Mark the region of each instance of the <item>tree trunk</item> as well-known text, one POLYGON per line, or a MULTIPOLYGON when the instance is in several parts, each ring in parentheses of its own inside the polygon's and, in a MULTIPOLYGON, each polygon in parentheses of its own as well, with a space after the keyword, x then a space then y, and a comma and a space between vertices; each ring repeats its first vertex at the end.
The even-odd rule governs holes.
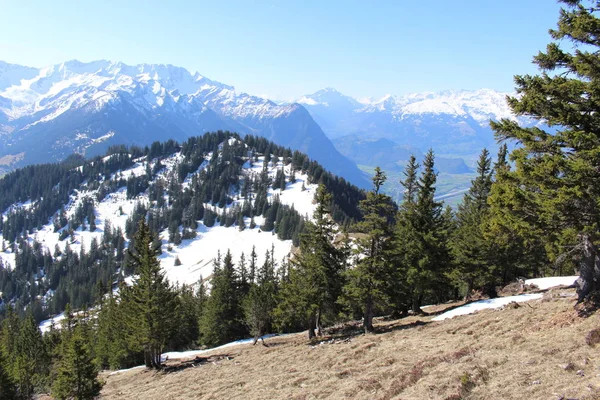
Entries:
POLYGON ((316 315, 316 326, 317 334, 319 337, 323 336, 323 331, 321 323, 321 309, 319 308, 316 315))
POLYGON ((583 301, 587 296, 598 289, 598 284, 597 280, 600 275, 600 261, 595 247, 588 233, 581 236, 583 249, 583 256, 581 261, 580 276, 576 281, 578 297, 578 303, 583 301))
POLYGON ((315 336, 316 321, 316 317, 314 313, 311 313, 309 319, 308 336, 309 340, 313 339, 315 336))
POLYGON ((417 314, 421 314, 423 313, 420 306, 421 305, 422 295, 418 292, 414 292, 412 298, 412 309, 413 313, 417 314))
POLYGON ((471 293, 473 289, 473 279, 469 278, 471 279, 467 279, 467 289, 466 294, 464 298, 464 301, 467 301, 471 299, 471 293))
POLYGON ((373 315, 373 302, 371 297, 370 295, 367 299, 365 306, 365 309, 363 325, 365 333, 369 333, 374 332, 373 323, 372 325, 373 315))
POLYGON ((148 347, 144 349, 144 360, 146 368, 151 369, 152 369, 152 358, 150 348, 148 348, 148 347))

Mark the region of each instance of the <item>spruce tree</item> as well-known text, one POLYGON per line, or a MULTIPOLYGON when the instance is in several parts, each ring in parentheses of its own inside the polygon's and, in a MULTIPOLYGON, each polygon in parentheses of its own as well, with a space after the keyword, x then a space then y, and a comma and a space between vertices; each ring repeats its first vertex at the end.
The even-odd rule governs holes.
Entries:
POLYGON ((418 190, 418 172, 419 166, 414 155, 411 156, 403 173, 404 179, 399 182, 404 188, 402 199, 396 218, 396 224, 394 234, 393 260, 396 267, 395 271, 395 283, 392 289, 392 294, 395 310, 398 314, 403 314, 407 312, 412 298, 412 290, 406 283, 408 279, 407 276, 408 272, 412 266, 417 264, 422 250, 421 242, 419 239, 417 218, 416 201, 418 190))
POLYGON ((127 309, 127 316, 126 320, 131 342, 134 347, 143 349, 146 368, 161 369, 161 353, 173 330, 174 316, 177 304, 174 290, 170 286, 164 275, 157 257, 157 249, 152 246, 153 234, 143 219, 139 222, 133 248, 129 248, 129 258, 130 268, 139 275, 134 279, 133 286, 123 288, 123 301, 127 309))
POLYGON ((251 285, 248 295, 243 303, 243 308, 245 321, 254 340, 253 344, 257 343, 258 339, 265 335, 270 330, 273 313, 273 310, 276 304, 276 295, 277 285, 274 268, 274 263, 271 255, 267 252, 264 263, 258 271, 256 282, 251 285))
POLYGON ((238 284, 238 279, 229 249, 221 263, 219 259, 215 260, 215 265, 211 282, 212 285, 209 298, 203 311, 200 324, 201 338, 202 343, 209 346, 213 346, 225 343, 229 341, 241 338, 245 332, 243 321, 241 302, 238 284))
POLYGON ((365 333, 374 332, 373 322, 376 310, 387 306, 389 302, 389 286, 392 282, 393 270, 391 263, 391 252, 393 241, 393 232, 391 221, 395 211, 391 198, 380 191, 386 179, 385 173, 377 166, 373 180, 373 190, 367 193, 367 198, 359 203, 365 219, 356 226, 365 235, 357 241, 358 251, 356 266, 348 271, 348 283, 343 287, 344 294, 343 301, 354 309, 359 308, 363 316, 363 326, 365 333))
POLYGON ((289 278, 282 288, 281 301, 276 312, 281 325, 291 324, 293 320, 300 318, 303 322, 303 326, 308 329, 308 335, 309 339, 315 336, 315 329, 321 335, 323 319, 326 315, 334 319, 337 314, 337 301, 343 285, 343 274, 346 264, 347 255, 343 248, 339 248, 334 244, 335 234, 334 223, 330 216, 330 206, 332 197, 323 184, 318 186, 315 196, 316 206, 313 216, 313 221, 305 224, 305 233, 301 235, 299 252, 290 262, 289 278))
POLYGON ((31 313, 28 313, 24 320, 22 321, 16 342, 13 369, 13 379, 17 386, 19 397, 24 398, 30 398, 36 389, 40 384, 42 379, 48 372, 49 360, 40 330, 31 313))
POLYGON ((12 399, 16 398, 16 388, 8 369, 9 364, 6 361, 1 351, 0 354, 0 399, 12 399))
POLYGON ((598 252, 600 217, 600 170, 599 166, 600 136, 600 117, 597 100, 600 95, 599 53, 600 41, 598 34, 600 3, 596 1, 561 0, 565 7, 561 10, 557 28, 549 31, 554 41, 547 45, 545 52, 540 52, 532 59, 540 71, 538 75, 516 75, 515 80, 518 97, 509 97, 508 102, 514 114, 542 121, 553 130, 537 127, 526 128, 515 121, 506 119, 490 123, 500 141, 517 141, 520 145, 510 154, 516 168, 503 178, 513 184, 512 188, 493 195, 493 206, 512 216, 503 223, 511 225, 507 229, 544 235, 551 260, 571 259, 575 257, 579 265, 578 300, 582 301, 590 294, 600 289, 600 258, 598 252))
POLYGON ((494 295, 494 279, 491 269, 493 262, 491 258, 489 241, 485 237, 485 227, 486 221, 489 216, 489 207, 487 202, 492 184, 492 173, 491 160, 488 150, 484 148, 480 155, 477 166, 477 177, 471 182, 471 187, 458 208, 457 219, 457 228, 451 239, 451 251, 455 266, 451 274, 455 280, 465 285, 465 298, 469 299, 473 289, 485 289, 488 295, 494 295))
POLYGON ((434 152, 430 149, 423 160, 423 170, 418 180, 415 184, 411 166, 415 163, 410 161, 408 170, 411 175, 407 175, 404 185, 407 189, 416 187, 418 191, 413 200, 411 195, 402 210, 397 227, 397 246, 395 253, 399 260, 401 270, 411 290, 411 307, 413 312, 421 313, 420 305, 425 295, 430 292, 433 288, 444 284, 443 277, 450 263, 446 221, 442 214, 442 203, 435 200, 435 196, 437 175, 434 169, 434 152))
POLYGON ((63 353, 58 363, 57 374, 52 386, 52 394, 55 399, 75 399, 79 400, 92 399, 96 398, 100 394, 101 385, 97 378, 98 374, 92 355, 91 347, 84 334, 84 329, 81 322, 66 339, 68 342, 63 344, 63 353))

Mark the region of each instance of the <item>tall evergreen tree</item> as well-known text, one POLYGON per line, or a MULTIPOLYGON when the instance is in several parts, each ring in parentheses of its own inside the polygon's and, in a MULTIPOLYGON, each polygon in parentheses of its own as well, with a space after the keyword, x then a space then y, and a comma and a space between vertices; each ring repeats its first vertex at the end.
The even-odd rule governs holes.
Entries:
POLYGON ((5 359, 1 351, 0 354, 0 399, 12 399, 16 398, 16 390, 15 385, 10 374, 8 370, 8 364, 5 359))
POLYGON ((424 159, 422 173, 415 185, 415 175, 411 170, 414 163, 409 162, 407 179, 402 184, 408 189, 416 187, 418 191, 412 201, 410 196, 408 201, 401 210, 401 214, 398 219, 397 232, 398 236, 397 241, 398 245, 395 251, 400 263, 400 267, 411 290, 411 307, 414 313, 421 313, 420 305, 424 297, 432 288, 443 284, 443 277, 450 262, 447 232, 447 222, 442 213, 442 203, 435 200, 435 196, 437 175, 434 169, 434 151, 429 150, 424 159))
POLYGON ((579 265, 578 300, 582 302, 589 294, 600 290, 600 257, 598 253, 600 218, 600 117, 597 100, 600 95, 599 49, 600 1, 561 0, 565 6, 560 13, 557 29, 550 30, 550 34, 555 41, 547 45, 546 51, 537 53, 533 60, 541 72, 537 75, 515 75, 516 90, 520 97, 508 97, 509 106, 516 115, 538 119, 555 128, 555 133, 538 127, 524 128, 515 121, 505 119, 490 123, 499 140, 515 140, 521 145, 510 154, 516 168, 504 178, 513 183, 513 187, 494 197, 494 206, 505 210, 513 216, 510 228, 542 234, 549 245, 551 260, 574 259, 579 265))
POLYGON ((346 264, 347 255, 343 248, 339 248, 334 244, 335 234, 334 223, 330 216, 331 195, 323 185, 319 185, 315 195, 316 206, 313 216, 313 221, 305 224, 305 233, 301 235, 299 252, 291 261, 291 266, 288 272, 289 278, 282 288, 281 301, 277 310, 277 314, 282 325, 288 324, 293 320, 299 318, 303 320, 305 326, 308 330, 309 339, 315 336, 315 328, 320 335, 324 317, 328 315, 333 318, 337 315, 337 301, 343 285, 343 274, 346 264))
POLYGON ((387 306, 389 301, 389 287, 393 273, 390 259, 393 240, 393 232, 391 220, 395 212, 391 198, 380 191, 386 179, 385 173, 377 166, 373 179, 373 189, 367 193, 367 198, 360 203, 360 207, 364 215, 364 219, 356 226, 365 235, 357 241, 358 251, 356 266, 348 271, 348 282, 343 288, 344 296, 343 301, 354 308, 358 307, 363 315, 363 326, 365 333, 374 332, 372 321, 377 309, 387 306))
POLYGON ((267 252, 264 263, 258 272, 256 283, 251 285, 248 295, 243 303, 243 308, 245 320, 251 334, 254 338, 254 344, 270 330, 274 308, 276 304, 276 295, 277 285, 274 268, 275 264, 271 254, 267 252))
POLYGON ((161 353, 173 330, 173 316, 176 309, 176 296, 165 277, 157 257, 158 251, 152 245, 153 234, 143 219, 139 222, 133 248, 129 248, 129 256, 130 268, 136 272, 138 276, 131 287, 123 287, 123 301, 127 310, 127 324, 133 346, 143 349, 146 368, 161 369, 161 353))
POLYGON ((489 216, 489 207, 487 202, 492 184, 492 173, 491 160, 488 150, 484 148, 480 155, 477 166, 477 177, 471 182, 471 187, 464 197, 458 208, 457 219, 457 228, 451 239, 451 251, 455 266, 452 272, 452 278, 465 285, 465 298, 469 298, 473 289, 486 289, 487 294, 493 295, 495 281, 491 267, 493 263, 491 257, 489 241, 485 238, 485 227, 486 221, 489 216))
POLYGON ((67 343, 63 344, 63 353, 58 364, 57 374, 52 386, 52 394, 55 399, 71 399, 84 400, 96 398, 100 394, 101 385, 97 378, 98 371, 94 362, 90 344, 85 337, 83 325, 80 323, 67 338, 67 343))
POLYGON ((108 296, 100 302, 97 317, 95 348, 95 353, 97 358, 96 362, 102 368, 118 369, 129 366, 128 362, 135 361, 136 357, 132 355, 128 346, 127 337, 124 335, 123 326, 127 316, 123 314, 126 311, 116 295, 109 291, 108 296))
POLYGON ((237 276, 230 251, 228 250, 221 264, 220 260, 215 260, 215 266, 211 282, 212 285, 210 295, 203 312, 200 325, 201 337, 202 343, 206 345, 211 346, 222 344, 232 340, 239 339, 245 332, 244 328, 240 295, 238 288, 238 281, 237 276))
POLYGON ((28 313, 24 320, 22 321, 16 343, 16 354, 13 367, 13 379, 17 385, 19 396, 26 399, 31 397, 36 388, 39 388, 42 380, 47 373, 47 369, 49 366, 49 358, 45 348, 41 332, 31 313, 28 313))

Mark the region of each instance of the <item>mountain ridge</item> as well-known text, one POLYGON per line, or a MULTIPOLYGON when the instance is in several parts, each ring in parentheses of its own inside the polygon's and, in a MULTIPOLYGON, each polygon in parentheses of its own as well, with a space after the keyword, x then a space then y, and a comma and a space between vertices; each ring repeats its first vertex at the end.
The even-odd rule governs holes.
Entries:
POLYGON ((5 63, 0 68, 0 157, 24 153, 24 157, 12 167, 37 162, 58 161, 73 152, 88 155, 102 154, 110 145, 126 144, 147 145, 157 140, 173 139, 181 141, 201 133, 221 129, 268 137, 280 144, 306 153, 323 164, 328 169, 362 187, 368 186, 368 179, 354 164, 339 153, 302 105, 296 104, 279 105, 267 99, 235 91, 234 87, 210 79, 196 72, 192 74, 185 68, 161 64, 145 64, 131 65, 103 60, 89 62, 70 61, 38 69, 5 63))

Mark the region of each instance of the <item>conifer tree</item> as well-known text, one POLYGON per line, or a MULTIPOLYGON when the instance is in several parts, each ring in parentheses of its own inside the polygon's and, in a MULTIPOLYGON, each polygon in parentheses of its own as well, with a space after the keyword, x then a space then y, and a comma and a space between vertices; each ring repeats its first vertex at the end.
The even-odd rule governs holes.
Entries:
POLYGON ((16 343, 16 355, 14 363, 13 372, 14 380, 17 385, 19 394, 21 398, 30 398, 36 388, 40 383, 43 376, 47 374, 48 362, 48 358, 41 333, 31 313, 28 313, 22 322, 16 343))
POLYGON ((0 354, 0 399, 12 399, 16 398, 16 389, 13 381, 8 369, 9 364, 6 361, 1 351, 0 354))
POLYGON ((79 400, 92 399, 96 398, 100 394, 101 385, 97 378, 98 372, 94 362, 90 345, 85 337, 83 325, 80 323, 66 339, 68 342, 63 344, 63 353, 58 364, 57 374, 52 386, 52 394, 55 399, 75 399, 79 400))
POLYGON ((399 182, 404 187, 403 200, 399 208, 396 218, 394 241, 393 257, 396 268, 395 273, 395 283, 392 289, 392 295, 396 313, 402 314, 408 312, 408 303, 412 298, 412 290, 406 285, 408 271, 412 265, 416 265, 422 250, 417 228, 417 221, 416 200, 418 192, 418 170, 420 166, 417 162, 415 156, 412 154, 403 173, 404 179, 399 182))
POLYGON ((415 166, 414 161, 409 162, 409 174, 403 185, 408 189, 419 188, 413 200, 411 195, 402 210, 397 227, 397 241, 398 245, 395 251, 407 283, 411 290, 411 307, 413 312, 417 313, 421 312, 420 306, 425 294, 435 286, 442 284, 443 276, 450 263, 446 222, 442 214, 442 203, 435 200, 435 196, 437 175, 434 169, 434 153, 430 149, 423 160, 423 171, 415 184, 415 175, 411 166, 415 166))
POLYGON ((97 317, 97 321, 95 346, 95 353, 97 358, 96 362, 102 368, 116 369, 126 367, 128 359, 136 359, 130 353, 123 327, 125 321, 124 308, 119 302, 118 296, 109 291, 107 298, 101 301, 97 317))
POLYGON ((492 270, 493 261, 490 256, 490 245, 485 236, 485 227, 486 221, 489 216, 489 207, 487 202, 492 184, 492 173, 491 160, 488 150, 484 148, 480 155, 477 166, 477 177, 471 182, 471 187, 464 197, 458 208, 457 219, 457 228, 451 239, 451 251, 455 266, 452 272, 453 278, 465 285, 465 299, 469 298, 473 289, 486 289, 487 294, 493 296, 494 280, 492 270))
POLYGON ((165 277, 157 257, 157 249, 152 247, 153 234, 143 219, 139 222, 133 248, 129 249, 129 258, 130 266, 139 276, 134 279, 133 287, 123 287, 123 301, 127 309, 127 325, 129 329, 131 343, 135 347, 143 349, 146 368, 161 369, 161 353, 173 330, 174 319, 173 315, 176 310, 176 296, 165 277))
POLYGON ((517 75, 514 79, 519 97, 508 97, 509 106, 515 114, 543 121, 555 131, 522 127, 515 121, 506 119, 490 123, 499 140, 517 141, 520 145, 510 154, 516 168, 502 177, 513 184, 509 189, 499 186, 492 197, 494 207, 503 211, 509 230, 544 236, 553 261, 575 259, 579 265, 578 300, 582 301, 590 294, 600 289, 600 259, 598 252, 600 217, 600 174, 599 161, 600 137, 597 99, 600 94, 600 75, 598 71, 600 40, 598 34, 600 3, 596 1, 561 0, 565 7, 560 12, 557 29, 549 30, 554 42, 547 45, 545 52, 540 52, 532 59, 540 71, 538 75, 517 75))
POLYGON ((301 318, 304 327, 308 328, 308 334, 309 340, 315 336, 315 329, 321 335, 323 319, 326 314, 334 317, 337 313, 337 301, 343 285, 343 273, 345 268, 347 255, 342 248, 337 248, 334 243, 335 234, 334 223, 330 216, 331 195, 323 185, 319 185, 315 195, 316 206, 313 216, 313 221, 306 224, 305 233, 301 235, 299 253, 292 259, 287 282, 282 286, 281 302, 278 306, 277 313, 280 324, 284 325, 289 324, 295 319, 301 318))
POLYGON ((274 268, 274 261, 271 254, 267 251, 264 263, 258 271, 256 282, 251 285, 248 295, 243 303, 243 308, 245 321, 254 340, 253 344, 257 343, 258 339, 265 335, 270 330, 273 312, 276 302, 276 295, 277 285, 274 268))
POLYGON ((363 316, 363 327, 366 333, 373 332, 374 328, 372 322, 377 308, 387 306, 389 299, 389 287, 393 273, 390 259, 392 246, 393 234, 391 219, 395 212, 391 198, 380 192, 386 179, 385 173, 377 166, 373 180, 373 190, 367 193, 367 198, 360 203, 360 207, 364 214, 364 220, 356 225, 366 236, 358 240, 358 250, 359 256, 355 267, 348 270, 348 282, 344 287, 344 302, 354 308, 359 307, 363 316))
POLYGON ((228 250, 221 264, 219 260, 215 260, 215 265, 211 282, 212 285, 209 298, 204 309, 200 324, 201 338, 202 343, 209 346, 213 346, 225 343, 232 340, 239 339, 245 332, 242 313, 241 300, 239 297, 238 282, 237 276, 230 251, 228 250))

